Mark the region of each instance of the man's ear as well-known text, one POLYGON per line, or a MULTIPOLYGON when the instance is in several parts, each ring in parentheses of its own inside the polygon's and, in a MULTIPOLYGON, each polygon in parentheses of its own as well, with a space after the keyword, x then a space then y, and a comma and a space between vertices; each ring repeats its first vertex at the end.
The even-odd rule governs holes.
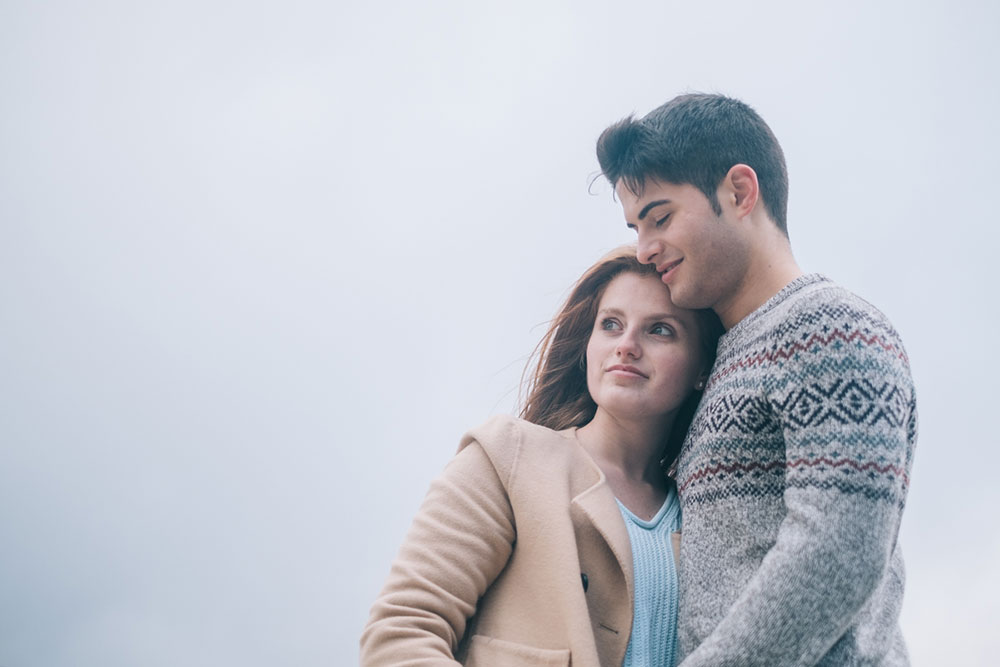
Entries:
POLYGON ((745 164, 737 164, 730 168, 720 186, 720 199, 730 205, 738 218, 742 218, 750 214, 759 199, 760 193, 758 180, 755 171, 749 166, 745 164))

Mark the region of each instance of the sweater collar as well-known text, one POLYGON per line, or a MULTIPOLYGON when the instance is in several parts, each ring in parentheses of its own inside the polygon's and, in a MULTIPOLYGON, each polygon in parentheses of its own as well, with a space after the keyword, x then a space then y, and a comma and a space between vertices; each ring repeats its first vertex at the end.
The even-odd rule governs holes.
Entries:
POLYGON ((818 273, 812 273, 803 275, 791 281, 777 293, 737 323, 720 338, 719 345, 720 351, 729 341, 738 339, 743 332, 754 327, 757 322, 764 317, 772 310, 798 292, 811 285, 831 282, 827 277, 818 273))

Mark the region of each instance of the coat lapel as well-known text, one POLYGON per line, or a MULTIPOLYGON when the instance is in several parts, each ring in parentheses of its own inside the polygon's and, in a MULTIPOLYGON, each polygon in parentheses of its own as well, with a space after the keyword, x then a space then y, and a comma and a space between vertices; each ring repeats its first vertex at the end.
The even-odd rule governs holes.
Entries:
MULTIPOLYGON (((623 575, 627 586, 628 600, 633 600, 633 569, 630 542, 625 525, 613 493, 608 485, 604 474, 593 461, 589 461, 597 476, 595 483, 574 497, 572 501, 572 515, 575 523, 587 522, 598 533, 613 554, 623 575)), ((585 526, 577 525, 577 535, 589 533, 585 526)))

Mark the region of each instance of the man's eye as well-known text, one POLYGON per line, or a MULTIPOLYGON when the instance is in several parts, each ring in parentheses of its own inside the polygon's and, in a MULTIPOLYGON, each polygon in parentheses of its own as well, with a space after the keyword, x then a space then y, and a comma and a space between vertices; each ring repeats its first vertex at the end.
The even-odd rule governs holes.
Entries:
POLYGON ((669 213, 667 214, 661 218, 655 221, 655 226, 658 228, 662 226, 669 218, 671 214, 669 213))

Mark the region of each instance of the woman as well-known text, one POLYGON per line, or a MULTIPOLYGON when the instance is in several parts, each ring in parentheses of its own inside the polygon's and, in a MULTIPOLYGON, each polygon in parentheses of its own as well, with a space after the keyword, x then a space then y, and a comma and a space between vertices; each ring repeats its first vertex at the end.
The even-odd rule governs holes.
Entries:
POLYGON ((523 420, 499 416, 463 436, 458 453, 431 487, 403 545, 361 638, 362 665, 570 665, 577 667, 638 664, 673 665, 676 640, 676 547, 680 520, 676 490, 665 472, 676 456, 712 364, 721 326, 712 311, 691 311, 675 307, 653 267, 637 263, 632 246, 615 251, 588 270, 578 282, 538 347, 537 364, 522 412, 523 420))

